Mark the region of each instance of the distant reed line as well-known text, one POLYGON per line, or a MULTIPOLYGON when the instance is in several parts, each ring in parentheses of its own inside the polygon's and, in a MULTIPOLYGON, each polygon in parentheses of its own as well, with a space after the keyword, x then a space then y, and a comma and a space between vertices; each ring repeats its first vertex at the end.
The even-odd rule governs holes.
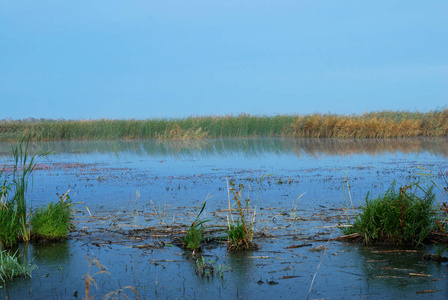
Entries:
POLYGON ((352 115, 348 116, 329 114, 324 115, 318 114, 303 116, 299 116, 293 125, 293 132, 295 136, 306 137, 352 138, 393 138, 427 136, 427 137, 440 136, 448 136, 448 109, 446 109, 423 113, 419 112, 389 111, 375 112, 367 113, 360 115, 352 115))
POLYGON ((122 120, 54 120, 48 119, 0 120, 0 141, 16 141, 28 134, 33 141, 133 139, 163 139, 178 140, 235 137, 311 137, 334 138, 378 138, 401 137, 434 136, 448 136, 448 109, 427 112, 384 111, 353 115, 321 114, 297 115, 258 116, 244 114, 233 116, 203 116, 172 119, 122 120))

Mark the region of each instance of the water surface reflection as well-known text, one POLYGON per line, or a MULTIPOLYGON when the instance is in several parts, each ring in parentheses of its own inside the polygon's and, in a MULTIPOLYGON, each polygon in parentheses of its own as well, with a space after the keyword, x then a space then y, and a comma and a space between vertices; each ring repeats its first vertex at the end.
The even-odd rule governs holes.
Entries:
MULTIPOLYGON (((402 138, 380 139, 341 139, 319 138, 299 138, 295 139, 289 138, 232 138, 209 140, 164 141, 160 140, 122 140, 90 141, 66 141, 33 143, 31 146, 32 152, 45 151, 53 151, 55 155, 62 154, 114 154, 118 155, 131 152, 136 155, 147 156, 219 156, 233 154, 243 154, 249 156, 254 156, 266 154, 294 154, 300 157, 304 155, 315 156, 343 156, 360 154, 377 155, 395 153, 409 154, 414 153, 426 153, 448 157, 448 137, 438 137, 436 138, 402 138)), ((0 143, 0 156, 10 156, 12 143, 0 143)))

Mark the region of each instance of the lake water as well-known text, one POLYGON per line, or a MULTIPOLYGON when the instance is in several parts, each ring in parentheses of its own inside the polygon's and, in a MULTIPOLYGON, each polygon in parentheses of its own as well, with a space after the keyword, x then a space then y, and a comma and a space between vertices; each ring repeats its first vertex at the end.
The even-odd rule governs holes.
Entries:
MULTIPOLYGON (((369 192, 374 198, 385 191, 395 179, 400 184, 428 178, 417 173, 432 173, 436 182, 444 185, 444 176, 448 176, 448 138, 425 138, 374 140, 365 139, 307 139, 255 138, 194 141, 74 141, 35 143, 31 145, 32 151, 53 151, 50 155, 39 159, 39 164, 30 183, 29 204, 34 207, 58 200, 56 193, 62 194, 69 190, 76 209, 77 231, 66 242, 23 246, 38 268, 31 279, 16 279, 0 291, 0 296, 63 299, 84 296, 84 279, 88 269, 86 255, 97 258, 111 273, 95 276, 98 288, 92 287, 91 293, 100 296, 127 286, 133 286, 142 298, 273 298, 306 298, 318 266, 322 262, 310 293, 310 298, 389 298, 396 297, 445 299, 448 293, 446 264, 423 263, 420 258, 425 251, 432 251, 431 247, 412 252, 383 253, 384 247, 365 247, 359 244, 321 241, 342 234, 333 228, 339 222, 346 223, 344 207, 362 203, 369 192), (227 216, 220 212, 228 207, 227 181, 242 183, 246 186, 245 193, 257 207, 259 213, 257 228, 266 235, 256 241, 262 248, 257 251, 239 254, 228 253, 223 245, 204 250, 204 257, 228 267, 221 278, 208 279, 195 275, 196 259, 176 246, 157 249, 131 248, 143 244, 171 241, 147 236, 130 239, 123 230, 119 239, 113 231, 174 224, 191 224, 202 203, 207 199, 206 216, 215 224, 226 224, 227 216), (290 249, 286 247, 302 242, 313 245, 290 249), (326 245, 328 251, 309 251, 321 245, 326 245), (421 295, 416 292, 435 290, 421 295), (429 276, 415 276, 410 273, 424 274, 429 276)), ((0 143, 0 164, 11 165, 11 143, 0 143)), ((447 201, 447 196, 436 190, 439 202, 447 201)), ((128 297, 134 295, 131 289, 126 289, 128 297)), ((91 268, 92 275, 98 270, 91 268)))

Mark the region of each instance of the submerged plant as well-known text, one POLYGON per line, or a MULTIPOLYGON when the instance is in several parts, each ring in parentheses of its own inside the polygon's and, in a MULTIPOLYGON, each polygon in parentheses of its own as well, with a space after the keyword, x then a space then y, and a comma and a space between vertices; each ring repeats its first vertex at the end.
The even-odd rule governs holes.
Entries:
POLYGON ((202 278, 205 277, 209 278, 211 276, 213 277, 218 274, 222 279, 224 275, 224 271, 228 268, 227 267, 226 265, 215 265, 213 260, 208 261, 207 263, 204 257, 201 258, 196 260, 196 264, 197 268, 196 269, 195 274, 200 274, 202 278))
POLYGON ((10 280, 16 277, 31 277, 31 272, 37 267, 28 262, 20 263, 19 258, 17 252, 11 255, 7 250, 0 250, 0 281, 4 283, 8 280, 10 280))
POLYGON ((98 259, 90 259, 88 255, 86 253, 86 258, 88 265, 88 272, 84 275, 85 291, 85 299, 89 300, 94 298, 95 296, 90 297, 90 288, 93 284, 96 288, 97 287, 96 280, 92 277, 101 274, 110 274, 107 270, 107 268, 100 263, 98 259), (99 271, 92 275, 91 274, 91 269, 95 264, 99 270, 99 271))
POLYGON ((446 246, 442 246, 436 245, 435 248, 435 256, 440 258, 442 257, 444 253, 448 251, 448 247, 446 246))
POLYGON ((151 199, 151 204, 153 208, 154 212, 154 216, 158 219, 160 224, 164 225, 165 223, 165 219, 167 215, 166 208, 167 206, 165 202, 163 207, 159 204, 158 208, 156 208, 152 200, 151 199))
MULTIPOLYGON (((97 289, 97 283, 94 277, 101 274, 106 274, 110 275, 110 273, 104 265, 102 265, 98 259, 94 258, 90 259, 88 255, 85 255, 88 265, 88 270, 86 274, 84 274, 85 294, 84 299, 88 300, 95 299, 96 295, 90 296, 91 288, 92 284, 97 289), (98 271, 92 275, 91 272, 92 266, 97 266, 98 271)), ((114 291, 108 293, 104 295, 102 299, 130 299, 129 295, 127 295, 126 291, 129 290, 134 293, 136 300, 141 299, 137 291, 134 287, 130 286, 120 287, 120 288, 114 291)))
POLYGON ((183 239, 182 242, 184 247, 188 249, 193 251, 197 251, 200 250, 200 245, 202 241, 204 232, 203 224, 209 221, 210 220, 200 220, 200 216, 204 210, 206 205, 206 201, 205 200, 202 206, 202 207, 195 220, 190 227, 186 235, 183 239))
POLYGON ((57 194, 60 199, 56 204, 52 202, 42 209, 38 208, 33 213, 31 220, 32 235, 34 239, 54 240, 64 238, 67 236, 70 224, 71 212, 71 203, 69 195, 69 190, 64 195, 60 196, 57 194))
POLYGON ((235 223, 232 214, 228 220, 228 240, 229 238, 227 249, 234 251, 253 249, 257 248, 257 245, 253 243, 255 220, 255 210, 251 210, 250 205, 250 198, 244 199, 243 201, 243 191, 245 187, 241 182, 236 188, 236 184, 232 181, 229 182, 229 211, 232 212, 230 194, 233 194, 233 200, 239 215, 239 217, 235 223), (243 202, 244 201, 245 206, 243 209, 243 202))
POLYGON ((361 214, 357 216, 352 228, 346 230, 351 232, 355 232, 361 235, 365 244, 379 243, 394 244, 406 244, 419 245, 435 227, 436 223, 436 214, 433 205, 435 197, 432 186, 425 188, 421 187, 418 183, 409 184, 401 187, 397 190, 395 181, 384 195, 379 196, 377 199, 369 199, 367 194, 365 206, 363 204, 361 214))

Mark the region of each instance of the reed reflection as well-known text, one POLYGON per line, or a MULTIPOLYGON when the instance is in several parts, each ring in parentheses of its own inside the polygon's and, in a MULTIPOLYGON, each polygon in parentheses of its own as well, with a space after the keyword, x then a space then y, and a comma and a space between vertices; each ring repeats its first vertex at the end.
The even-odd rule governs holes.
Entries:
MULTIPOLYGON (((126 153, 141 156, 200 156, 204 157, 229 155, 236 154, 250 157, 268 154, 294 154, 298 156, 308 155, 313 156, 347 156, 363 154, 374 155, 380 155, 398 153, 408 154, 425 153, 444 157, 448 157, 448 137, 438 137, 434 138, 399 138, 377 139, 347 139, 325 138, 232 138, 208 140, 122 140, 90 141, 67 141, 32 143, 30 152, 53 151, 54 155, 60 155, 75 154, 79 155, 102 154, 113 154, 118 155, 126 153)), ((0 156, 10 156, 12 143, 0 143, 0 156)))

